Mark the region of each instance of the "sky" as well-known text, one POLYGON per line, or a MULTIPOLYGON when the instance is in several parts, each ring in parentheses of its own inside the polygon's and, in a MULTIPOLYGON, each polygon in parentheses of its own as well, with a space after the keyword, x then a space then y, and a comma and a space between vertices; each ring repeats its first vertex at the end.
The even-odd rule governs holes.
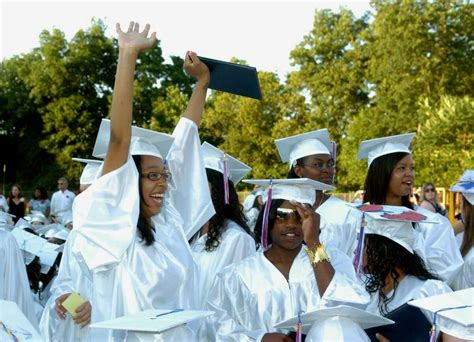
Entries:
POLYGON ((39 46, 38 38, 41 31, 57 28, 64 32, 69 41, 78 30, 90 27, 92 17, 102 19, 107 26, 106 35, 116 37, 115 22, 121 23, 122 29, 126 29, 130 20, 136 21, 141 24, 150 23, 152 31, 156 31, 166 61, 170 55, 184 56, 186 50, 192 50, 203 56, 229 61, 233 56, 243 60, 260 70, 277 72, 281 78, 291 70, 290 52, 312 28, 315 9, 328 8, 337 12, 341 6, 352 10, 356 16, 360 16, 369 9, 369 0, 281 1, 232 1, 228 0, 214 1, 172 1, 150 0, 133 2, 129 1, 120 2, 107 0, 85 1, 64 0, 60 1, 20 0, 14 1, 0 0, 0 60, 19 54, 28 52, 33 48, 39 46))

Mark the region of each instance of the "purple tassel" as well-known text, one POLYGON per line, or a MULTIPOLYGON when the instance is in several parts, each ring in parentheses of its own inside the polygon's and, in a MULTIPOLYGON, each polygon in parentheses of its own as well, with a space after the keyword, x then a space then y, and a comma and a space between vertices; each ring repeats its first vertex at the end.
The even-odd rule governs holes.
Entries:
POLYGON ((298 321, 296 329, 296 341, 294 342, 302 342, 302 326, 301 315, 303 312, 304 311, 300 311, 298 314, 298 321))
POLYGON ((227 159, 228 159, 226 154, 224 154, 224 162, 223 160, 224 166, 224 196, 225 204, 229 205, 228 204, 230 203, 229 198, 229 186, 228 179, 229 181, 228 166, 227 159))
POLYGON ((261 243, 263 247, 264 251, 267 250, 268 246, 268 220, 272 197, 272 180, 270 180, 270 183, 267 194, 267 199, 264 210, 262 229, 261 243))
POLYGON ((365 232, 364 233, 365 221, 365 213, 363 213, 362 219, 360 227, 359 236, 356 251, 353 260, 353 265, 355 270, 357 274, 360 274, 361 270, 364 244, 365 232))

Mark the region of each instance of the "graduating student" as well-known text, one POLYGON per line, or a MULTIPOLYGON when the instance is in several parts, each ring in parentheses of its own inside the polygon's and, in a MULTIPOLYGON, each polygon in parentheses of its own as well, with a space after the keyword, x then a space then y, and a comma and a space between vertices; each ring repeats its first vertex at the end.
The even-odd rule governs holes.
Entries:
POLYGON ((307 179, 292 179, 290 180, 252 180, 251 183, 273 184, 268 196, 266 207, 259 216, 256 227, 257 236, 262 238, 263 250, 245 259, 226 268, 219 274, 209 297, 207 308, 217 313, 213 319, 213 332, 209 334, 208 339, 220 341, 263 341, 282 340, 289 331, 278 330, 273 327, 276 323, 292 317, 303 311, 307 312, 322 307, 332 306, 346 302, 363 307, 367 304, 368 296, 355 278, 355 273, 348 256, 333 247, 322 245, 319 236, 319 215, 310 207, 315 199, 316 190, 330 190, 334 187, 307 179))
MULTIPOLYGON (((415 134, 411 133, 363 141, 359 146, 358 159, 368 158, 368 169, 364 189, 364 203, 404 206, 410 209, 415 209, 409 199, 415 178, 415 169, 410 147, 411 142, 415 134)), ((433 272, 446 283, 450 284, 462 266, 463 261, 455 240, 453 230, 449 221, 443 216, 429 211, 420 207, 416 207, 417 212, 426 216, 434 223, 415 223, 415 232, 416 240, 414 249, 425 262, 428 270, 433 272)))
MULTIPOLYGON (((442 281, 428 271, 422 259, 414 249, 416 235, 411 222, 421 222, 429 220, 426 216, 420 215, 412 210, 398 206, 377 206, 376 212, 365 212, 366 223, 364 230, 365 234, 362 267, 366 289, 371 295, 371 302, 367 308, 367 311, 387 316, 411 300, 430 296, 442 293, 451 292, 450 288, 442 281)), ((422 333, 428 334, 431 317, 427 316, 425 320, 422 316, 419 325, 425 322, 429 327, 422 333)), ((399 326, 399 330, 410 327, 399 326)))
MULTIPOLYGON (((199 297, 196 274, 196 267, 185 234, 196 231, 214 214, 200 149, 197 125, 200 121, 204 106, 209 74, 207 67, 199 61, 195 53, 187 53, 184 66, 186 72, 198 80, 187 108, 171 136, 131 126, 132 118, 133 88, 135 65, 140 52, 153 46, 156 39, 155 32, 149 37, 149 25, 140 33, 138 23, 131 22, 127 31, 123 32, 117 23, 119 38, 119 56, 112 103, 110 122, 103 120, 93 153, 94 157, 106 157, 100 175, 89 188, 76 198, 73 210, 74 229, 77 233, 71 252, 81 265, 85 265, 91 277, 91 322, 98 322, 149 309, 199 309, 199 297)), ((90 331, 90 338, 97 340, 119 340, 132 337, 133 333, 95 329, 90 331)), ((176 340, 187 340, 187 326, 177 330, 176 340)))
POLYGON ((460 200, 461 214, 462 220, 464 223, 464 230, 461 234, 461 255, 463 256, 464 262, 463 267, 456 277, 452 285, 455 290, 459 290, 474 287, 474 170, 466 170, 459 180, 449 191, 461 193, 460 200))
POLYGON ((191 241, 191 248, 196 261, 199 267, 199 272, 201 295, 204 304, 206 303, 209 291, 214 281, 216 274, 229 265, 244 259, 256 252, 256 242, 245 220, 234 185, 238 183, 251 169, 243 163, 205 141, 202 146, 202 152, 213 203, 216 213, 200 230, 191 241))
MULTIPOLYGON (((287 178, 307 178, 327 184, 332 185, 334 181, 335 171, 335 164, 333 148, 327 129, 318 130, 275 140, 282 162, 289 162, 290 170, 287 178)), ((320 227, 321 231, 320 238, 323 243, 328 244, 332 244, 352 258, 356 243, 356 238, 362 217, 358 211, 347 205, 347 202, 319 190, 316 193, 316 199, 312 206, 321 217, 320 227)))

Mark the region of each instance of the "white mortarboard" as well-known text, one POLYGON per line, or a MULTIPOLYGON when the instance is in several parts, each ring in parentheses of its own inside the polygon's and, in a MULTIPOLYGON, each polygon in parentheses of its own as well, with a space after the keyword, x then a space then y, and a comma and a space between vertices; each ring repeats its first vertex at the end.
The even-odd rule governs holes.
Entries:
POLYGON ((312 204, 315 202, 316 190, 333 190, 337 189, 333 186, 306 178, 298 178, 296 179, 256 179, 242 180, 245 183, 260 185, 267 188, 272 184, 272 189, 271 200, 278 199, 293 200, 302 203, 312 204))
POLYGON ((408 304, 430 312, 434 314, 433 323, 440 331, 447 334, 461 339, 470 340, 474 340, 474 288, 470 288, 462 290, 424 298, 411 301, 408 304))
POLYGON ((294 166, 294 163, 299 159, 310 155, 319 154, 323 154, 330 155, 333 148, 329 135, 328 130, 325 128, 323 129, 274 140, 282 161, 285 162, 289 162, 290 166, 294 166))
POLYGON ((412 225, 412 222, 428 223, 438 223, 411 209, 401 206, 382 205, 382 211, 372 212, 365 212, 367 224, 365 228, 365 234, 374 234, 386 237, 397 243, 412 253, 415 242, 415 232, 412 225))
MULTIPOLYGON (((42 337, 25 315, 20 309, 16 303, 12 301, 0 300, 0 307, 2 308, 0 311, 0 321, 4 324, 7 329, 13 333, 18 341, 43 341, 42 337)), ((15 341, 10 334, 7 333, 4 328, 0 330, 0 341, 15 341)))
MULTIPOLYGON (((158 132, 134 126, 132 126, 132 136, 130 146, 130 155, 145 155, 154 156, 164 160, 166 157, 174 141, 174 137, 168 134, 158 132)), ((105 158, 107 151, 110 138, 110 120, 102 119, 92 155, 97 158, 105 158)))
POLYGON ((44 233, 45 238, 55 238, 63 240, 67 240, 69 234, 69 230, 60 224, 53 224, 55 225, 50 225, 54 227, 52 227, 44 233))
POLYGON ((11 214, 10 214, 0 210, 0 225, 13 225, 13 218, 16 216, 11 214))
POLYGON ((45 224, 47 223, 47 219, 45 215, 41 212, 37 211, 32 211, 30 215, 30 223, 38 223, 45 224))
POLYGON ((35 229, 31 226, 31 225, 26 219, 22 218, 20 218, 15 225, 15 229, 16 228, 24 229, 29 228, 33 230, 35 229))
POLYGON ((139 332, 149 333, 153 334, 162 333, 192 321, 206 317, 215 314, 211 311, 198 311, 177 309, 175 310, 166 310, 150 309, 138 313, 125 316, 106 321, 91 324, 90 328, 99 328, 119 330, 125 330, 139 332))
POLYGON ((451 187, 450 190, 452 192, 461 192, 466 199, 468 200, 471 205, 474 205, 474 170, 465 170, 463 174, 456 184, 451 187))
POLYGON ((15 238, 20 248, 25 251, 34 254, 40 258, 40 263, 42 267, 41 272, 46 274, 49 269, 54 263, 57 257, 58 253, 56 250, 58 247, 58 245, 53 244, 42 238, 26 231, 21 229, 15 228, 12 232, 12 234, 15 238))
POLYGON ((103 163, 103 161, 99 160, 88 159, 76 158, 72 158, 72 160, 84 163, 86 163, 86 165, 83 170, 80 177, 80 184, 83 185, 92 184, 94 180, 95 180, 98 173, 98 171, 100 167, 103 163))
POLYGON ((205 168, 212 169, 224 174, 225 169, 224 160, 226 157, 227 166, 227 170, 229 179, 233 182, 234 186, 241 181, 243 177, 248 174, 252 169, 247 165, 216 147, 212 145, 207 142, 204 142, 201 147, 202 154, 205 168))
MULTIPOLYGON (((351 321, 359 326, 360 329, 366 329, 395 323, 394 321, 379 315, 370 313, 370 312, 347 305, 340 305, 335 307, 325 308, 306 313, 301 314, 300 317, 296 316, 292 318, 283 321, 274 325, 275 328, 284 329, 288 329, 295 330, 300 318, 302 326, 302 333, 307 334, 310 332, 311 327, 320 322, 336 317, 344 318, 351 321)), ((326 332, 326 339, 313 339, 317 341, 333 340, 328 338, 327 331, 326 332)), ((330 330, 328 329, 322 329, 322 325, 320 331, 316 334, 325 334, 324 330, 330 330)), ((347 331, 340 331, 343 333, 347 333, 347 331)), ((327 325, 326 328, 330 328, 327 325)), ((341 339, 345 341, 347 339, 341 339)), ((353 340, 349 338, 348 340, 353 340)))
POLYGON ((61 211, 57 218, 58 222, 65 226, 69 223, 71 223, 73 222, 72 209, 67 210, 62 212, 61 211))
POLYGON ((357 159, 361 159, 368 158, 368 166, 370 166, 373 160, 381 156, 398 152, 402 152, 411 153, 410 146, 413 138, 415 137, 416 133, 406 133, 408 134, 403 134, 379 138, 364 141, 360 144, 357 159))
POLYGON ((305 204, 313 205, 316 198, 316 190, 335 190, 336 188, 330 185, 306 178, 299 178, 295 179, 267 179, 247 180, 243 180, 243 182, 251 184, 260 185, 268 188, 266 193, 264 213, 262 227, 261 244, 265 251, 268 246, 267 242, 268 238, 268 214, 270 210, 271 201, 275 199, 282 199, 290 201, 293 200, 305 204))

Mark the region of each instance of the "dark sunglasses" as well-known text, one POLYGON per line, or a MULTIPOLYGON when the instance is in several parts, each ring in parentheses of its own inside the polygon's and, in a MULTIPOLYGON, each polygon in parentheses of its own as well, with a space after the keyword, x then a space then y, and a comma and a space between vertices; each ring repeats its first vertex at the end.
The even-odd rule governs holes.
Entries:
POLYGON ((435 189, 433 188, 427 188, 426 187, 425 192, 435 192, 435 189))
POLYGON ((285 208, 277 208, 276 213, 276 219, 280 221, 285 221, 289 219, 291 217, 299 221, 302 221, 301 217, 298 212, 299 211, 291 209, 285 208))

